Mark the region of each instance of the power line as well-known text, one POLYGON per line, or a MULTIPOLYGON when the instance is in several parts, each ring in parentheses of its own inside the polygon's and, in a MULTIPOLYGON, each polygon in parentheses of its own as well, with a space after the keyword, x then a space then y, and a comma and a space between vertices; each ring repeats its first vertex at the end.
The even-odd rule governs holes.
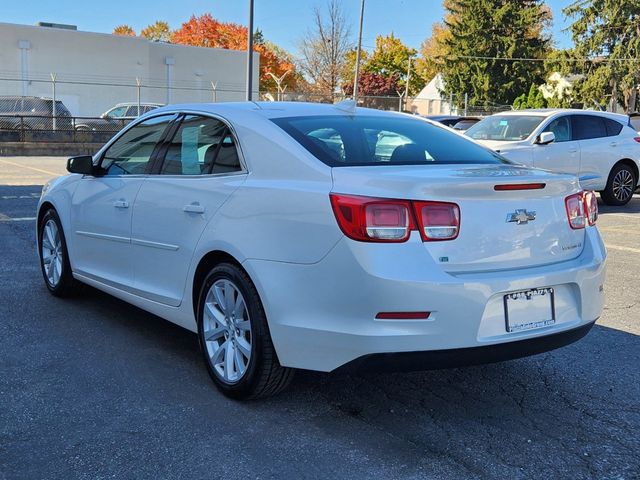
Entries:
POLYGON ((487 60, 510 61, 523 61, 544 62, 548 61, 553 62, 629 62, 640 62, 640 58, 628 58, 602 57, 590 58, 586 57, 580 58, 537 58, 515 57, 478 56, 476 55, 457 55, 443 55, 437 56, 437 58, 456 59, 487 60))

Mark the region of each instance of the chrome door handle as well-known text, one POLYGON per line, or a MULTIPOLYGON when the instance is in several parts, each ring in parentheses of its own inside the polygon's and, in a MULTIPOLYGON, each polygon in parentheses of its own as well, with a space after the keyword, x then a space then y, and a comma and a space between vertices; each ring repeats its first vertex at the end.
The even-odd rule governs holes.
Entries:
POLYGON ((576 148, 572 148, 567 151, 570 153, 575 153, 579 150, 576 148))
POLYGON ((203 214, 205 211, 205 207, 196 202, 183 206, 183 211, 187 213, 192 213, 203 214))
POLYGON ((116 200, 115 202, 114 200, 113 206, 117 208, 127 208, 129 207, 129 203, 125 200, 116 200))
POLYGON ((618 143, 614 141, 615 142, 611 142, 609 145, 612 147, 616 147, 618 144, 618 143))

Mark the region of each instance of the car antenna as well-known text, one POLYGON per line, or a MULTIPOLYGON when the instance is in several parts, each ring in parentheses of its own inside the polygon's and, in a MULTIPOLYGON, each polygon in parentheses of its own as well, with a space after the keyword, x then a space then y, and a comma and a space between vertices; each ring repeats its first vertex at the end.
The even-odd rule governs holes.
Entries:
POLYGON ((356 111, 356 103, 354 100, 350 99, 346 99, 339 102, 334 105, 337 109, 350 113, 355 113, 356 111))

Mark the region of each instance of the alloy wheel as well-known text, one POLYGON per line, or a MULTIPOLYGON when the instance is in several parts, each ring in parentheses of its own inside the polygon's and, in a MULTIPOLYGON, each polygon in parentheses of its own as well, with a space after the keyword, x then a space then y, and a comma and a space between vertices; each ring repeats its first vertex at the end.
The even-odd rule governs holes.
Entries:
POLYGON ((244 297, 236 285, 228 279, 219 279, 211 285, 205 299, 203 317, 203 333, 208 357, 215 373, 220 379, 229 384, 238 382, 246 373, 252 354, 252 343, 251 324, 244 297))
POLYGON ((42 261, 47 281, 54 289, 60 281, 62 273, 63 256, 62 249, 62 243, 59 230, 57 224, 53 219, 49 219, 45 224, 42 233, 41 249, 42 261))
POLYGON ((615 197, 618 201, 625 202, 633 193, 634 181, 632 173, 625 169, 621 169, 615 176, 613 180, 612 187, 613 193, 615 197))

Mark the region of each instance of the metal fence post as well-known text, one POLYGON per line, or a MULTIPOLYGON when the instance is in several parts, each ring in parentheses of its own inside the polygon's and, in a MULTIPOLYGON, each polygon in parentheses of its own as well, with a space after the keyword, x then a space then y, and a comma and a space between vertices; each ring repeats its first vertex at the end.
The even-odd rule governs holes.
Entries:
POLYGON ((139 77, 136 77, 137 95, 137 116, 140 116, 141 112, 141 81, 139 77))
POLYGON ((52 104, 53 123, 52 127, 55 132, 57 129, 57 122, 56 93, 56 74, 54 73, 50 73, 50 75, 52 82, 52 98, 53 106, 52 104))
POLYGON ((468 108, 468 93, 465 92, 464 97, 464 116, 467 116, 468 108))

